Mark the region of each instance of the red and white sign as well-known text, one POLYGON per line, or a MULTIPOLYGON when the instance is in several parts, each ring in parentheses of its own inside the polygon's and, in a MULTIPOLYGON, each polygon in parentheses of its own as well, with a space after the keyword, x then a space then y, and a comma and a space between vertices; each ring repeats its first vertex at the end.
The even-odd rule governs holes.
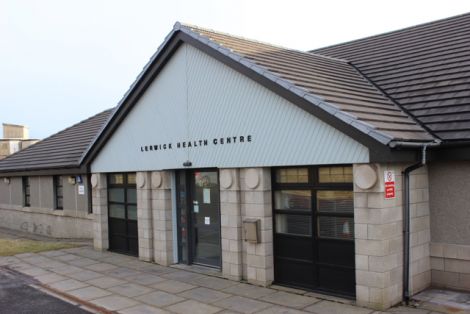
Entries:
POLYGON ((384 172, 385 192, 385 199, 391 199, 395 198, 395 176, 394 171, 386 171, 384 172))

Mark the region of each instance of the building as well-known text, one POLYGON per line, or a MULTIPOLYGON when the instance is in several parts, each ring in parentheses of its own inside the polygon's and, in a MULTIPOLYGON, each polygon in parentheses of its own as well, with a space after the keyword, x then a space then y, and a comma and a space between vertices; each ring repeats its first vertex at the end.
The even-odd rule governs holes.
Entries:
POLYGON ((93 237, 95 248, 136 255, 141 259, 164 265, 179 263, 204 265, 220 270, 221 276, 264 286, 274 283, 354 298, 358 304, 379 309, 387 308, 431 286, 470 290, 470 212, 468 208, 470 160, 470 52, 470 13, 309 52, 292 50, 196 27, 177 23, 117 107, 86 120, 0 162, 1 225, 62 237, 93 237))
POLYGON ((3 137, 0 141, 0 159, 2 159, 9 155, 14 153, 20 150, 28 147, 33 144, 39 140, 29 138, 29 131, 27 127, 22 125, 19 125, 3 123, 3 137))

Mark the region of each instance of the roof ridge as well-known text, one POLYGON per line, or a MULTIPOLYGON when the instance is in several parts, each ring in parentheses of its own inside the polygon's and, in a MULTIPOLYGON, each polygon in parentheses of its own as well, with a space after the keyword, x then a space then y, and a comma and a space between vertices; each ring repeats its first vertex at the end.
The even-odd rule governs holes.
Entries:
POLYGON ((343 42, 313 49, 307 52, 314 53, 320 50, 328 49, 351 44, 362 41, 380 37, 390 35, 397 33, 408 31, 413 29, 439 23, 468 15, 470 15, 470 12, 468 12, 448 17, 439 19, 410 26, 378 34, 363 37, 343 42))
MULTIPOLYGON (((319 57, 342 62, 347 64, 348 60, 340 58, 332 57, 319 54, 313 52, 300 50, 287 47, 280 45, 274 44, 267 42, 232 34, 231 33, 223 32, 209 28, 201 27, 197 25, 186 23, 176 22, 174 27, 178 30, 183 27, 191 29, 193 31, 201 30, 214 33, 221 35, 235 38, 255 43, 257 43, 272 47, 283 49, 287 50, 301 53, 307 55, 315 55, 319 57)), ((200 34, 203 36, 205 35, 200 34)))

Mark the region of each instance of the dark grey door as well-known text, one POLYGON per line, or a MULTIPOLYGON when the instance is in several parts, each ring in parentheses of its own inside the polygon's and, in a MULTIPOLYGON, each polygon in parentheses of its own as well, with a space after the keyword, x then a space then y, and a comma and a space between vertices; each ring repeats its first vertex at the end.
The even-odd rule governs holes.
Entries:
POLYGON ((201 170, 181 171, 177 173, 177 189, 178 219, 178 227, 179 261, 184 263, 193 264, 198 264, 216 267, 221 267, 220 195, 218 177, 218 170, 201 170))
POLYGON ((213 266, 221 266, 221 245, 220 222, 220 204, 219 193, 218 172, 213 170, 209 171, 203 171, 194 171, 191 176, 192 201, 190 204, 192 208, 193 250, 193 262, 195 263, 213 266))

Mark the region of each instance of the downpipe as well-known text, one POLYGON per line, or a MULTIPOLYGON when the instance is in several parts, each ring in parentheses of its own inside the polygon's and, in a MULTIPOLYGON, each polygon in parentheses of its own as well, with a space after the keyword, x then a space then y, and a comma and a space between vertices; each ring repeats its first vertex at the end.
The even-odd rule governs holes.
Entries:
POLYGON ((404 178, 404 187, 403 210, 403 242, 404 247, 403 256, 403 263, 404 267, 403 272, 403 298, 406 304, 409 305, 410 297, 409 280, 410 282, 410 220, 411 222, 410 213, 410 173, 415 170, 425 166, 427 161, 426 157, 427 147, 431 145, 422 145, 422 157, 420 161, 404 169, 402 173, 404 178))

